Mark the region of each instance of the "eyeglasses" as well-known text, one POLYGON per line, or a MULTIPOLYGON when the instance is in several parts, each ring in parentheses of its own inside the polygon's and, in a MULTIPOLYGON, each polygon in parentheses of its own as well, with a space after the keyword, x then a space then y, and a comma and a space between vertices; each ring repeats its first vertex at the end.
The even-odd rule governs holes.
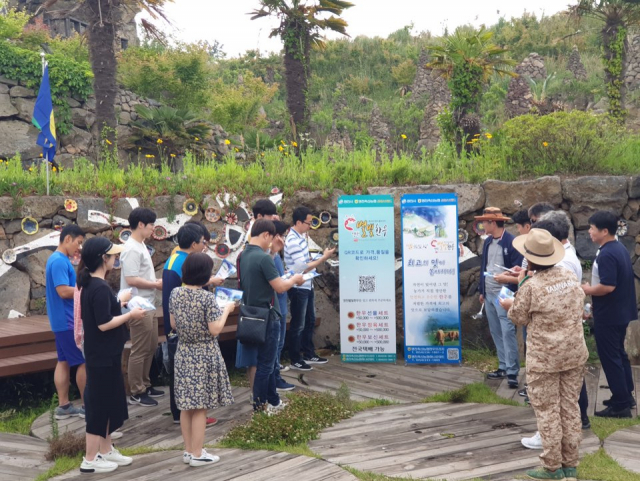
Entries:
POLYGON ((305 224, 309 226, 312 226, 312 223, 311 222, 303 221, 303 224, 305 224))

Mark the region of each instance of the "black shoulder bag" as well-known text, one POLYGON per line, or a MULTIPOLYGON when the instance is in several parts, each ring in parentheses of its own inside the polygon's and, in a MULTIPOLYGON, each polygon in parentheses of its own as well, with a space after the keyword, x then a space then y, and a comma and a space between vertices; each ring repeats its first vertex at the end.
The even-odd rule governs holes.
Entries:
MULTIPOLYGON (((243 303, 241 304, 237 326, 236 337, 242 344, 259 345, 264 344, 266 340, 267 329, 271 311, 273 304, 273 299, 271 306, 267 308, 249 306, 243 303)), ((237 258, 237 270, 238 286, 241 290, 241 276, 240 263, 241 253, 237 258)))

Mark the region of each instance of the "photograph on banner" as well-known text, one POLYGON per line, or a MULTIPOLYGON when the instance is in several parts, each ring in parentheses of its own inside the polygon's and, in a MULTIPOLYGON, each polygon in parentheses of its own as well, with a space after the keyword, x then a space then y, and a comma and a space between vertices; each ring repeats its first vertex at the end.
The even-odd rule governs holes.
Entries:
POLYGON ((395 258, 394 239, 394 200, 392 196, 372 196, 341 196, 338 202, 340 278, 340 324, 341 356, 342 362, 396 362, 395 258))
POLYGON ((461 359, 459 284, 457 195, 452 193, 439 194, 412 194, 401 196, 401 214, 403 273, 403 297, 405 362, 419 364, 459 363, 461 359))

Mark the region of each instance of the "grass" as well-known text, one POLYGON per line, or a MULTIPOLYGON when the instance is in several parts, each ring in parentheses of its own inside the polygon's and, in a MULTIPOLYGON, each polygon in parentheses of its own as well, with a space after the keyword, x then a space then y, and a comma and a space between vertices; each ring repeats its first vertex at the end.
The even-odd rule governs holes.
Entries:
POLYGON ((581 479, 597 481, 640 481, 640 474, 631 472, 622 467, 601 448, 595 453, 585 455, 581 460, 578 469, 578 478, 581 479))
POLYGON ((462 351, 462 356, 463 364, 477 369, 482 372, 490 372, 498 369, 498 362, 497 355, 486 346, 475 346, 464 347, 462 351))
POLYGON ((490 387, 482 383, 473 383, 464 386, 456 390, 448 391, 430 396, 422 401, 426 403, 440 402, 461 403, 499 404, 514 406, 522 406, 513 400, 503 398, 494 393, 490 387))
POLYGON ((621 419, 597 417, 590 417, 592 431, 596 434, 601 441, 603 441, 616 431, 640 424, 640 417, 637 417, 629 419, 621 419))
MULTIPOLYGON (((393 477, 368 471, 363 471, 347 466, 340 466, 344 469, 352 474, 360 480, 365 481, 405 481, 408 479, 415 479, 410 477, 393 477)), ((467 481, 485 481, 484 479, 480 478, 474 478, 467 481)), ((426 479, 423 481, 447 481, 443 480, 426 479)))
POLYGON ((228 368, 228 374, 231 385, 235 387, 249 387, 249 383, 245 369, 240 369, 233 367, 228 368))
POLYGON ((35 478, 35 481, 46 481, 52 478, 66 473, 70 471, 79 467, 82 461, 82 454, 74 457, 60 457, 56 459, 54 464, 49 470, 35 478))
POLYGON ((42 403, 35 407, 24 408, 19 410, 9 409, 0 413, 0 432, 23 434, 24 435, 29 435, 31 431, 31 426, 37 417, 46 412, 50 406, 50 401, 42 401, 42 403))

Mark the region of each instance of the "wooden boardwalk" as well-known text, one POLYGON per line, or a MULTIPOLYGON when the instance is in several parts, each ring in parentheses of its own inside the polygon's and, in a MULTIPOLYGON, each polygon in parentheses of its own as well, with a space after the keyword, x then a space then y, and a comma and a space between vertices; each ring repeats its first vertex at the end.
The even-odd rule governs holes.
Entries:
MULTIPOLYGON (((532 410, 527 408, 497 405, 431 403, 427 404, 406 404, 383 407, 366 411, 323 431, 320 439, 310 442, 311 449, 328 461, 362 470, 397 477, 443 479, 450 481, 469 479, 477 477, 488 477, 492 480, 510 480, 527 469, 540 466, 539 451, 525 449, 520 442, 520 438, 532 435, 536 430, 536 421, 532 410)), ((590 431, 586 431, 581 448, 582 454, 596 451, 600 445, 598 438, 590 431)))
POLYGON ((26 436, 17 434, 0 433, 0 480, 13 481, 31 481, 39 475, 47 471, 53 464, 44 460, 44 456, 48 449, 48 443, 30 436, 26 436))
POLYGON ((607 453, 621 465, 627 469, 640 474, 640 425, 636 425, 616 432, 604 441, 604 447, 607 453))
MULTIPOLYGON (((166 451, 136 457, 134 463, 128 467, 122 467, 111 473, 91 475, 91 480, 128 481, 143 481, 168 479, 179 481, 202 481, 206 480, 225 481, 229 480, 240 481, 290 481, 297 478, 306 481, 357 481, 357 478, 345 470, 324 460, 281 452, 232 450, 228 449, 210 449, 209 452, 220 456, 220 461, 212 466, 193 468, 182 462, 182 451, 166 451)), ((52 479, 56 481, 67 480, 86 480, 87 476, 75 471, 52 479)))

